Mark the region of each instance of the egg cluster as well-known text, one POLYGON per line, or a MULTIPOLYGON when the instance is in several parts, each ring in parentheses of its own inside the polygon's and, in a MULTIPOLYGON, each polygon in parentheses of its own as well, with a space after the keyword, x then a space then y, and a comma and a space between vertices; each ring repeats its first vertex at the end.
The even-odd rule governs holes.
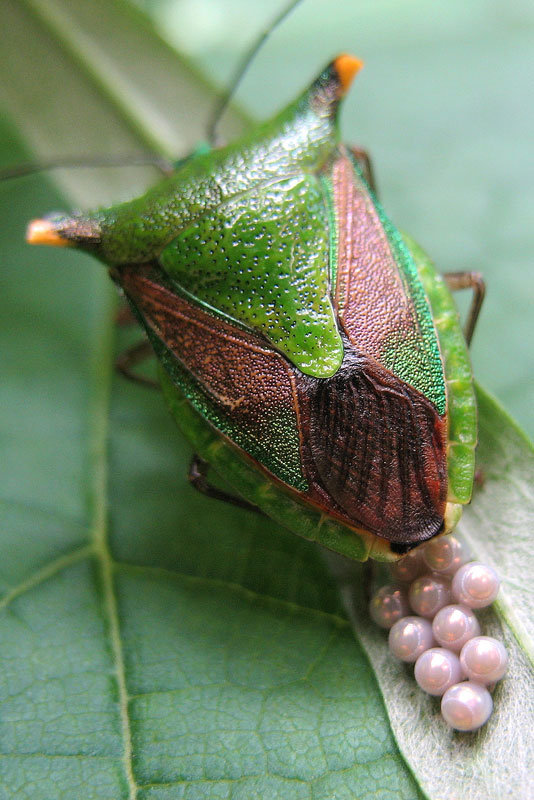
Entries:
POLYGON ((474 731, 486 723, 494 708, 489 688, 504 676, 508 663, 508 655, 503 645, 493 638, 481 635, 480 626, 473 610, 491 605, 499 590, 500 580, 493 568, 471 559, 467 546, 454 536, 449 535, 432 541, 402 559, 390 568, 395 583, 384 586, 375 593, 370 604, 370 616, 381 627, 389 630, 389 647, 393 654, 404 662, 415 663, 415 678, 420 687, 429 694, 442 697, 441 708, 443 717, 452 728, 462 731, 474 731))

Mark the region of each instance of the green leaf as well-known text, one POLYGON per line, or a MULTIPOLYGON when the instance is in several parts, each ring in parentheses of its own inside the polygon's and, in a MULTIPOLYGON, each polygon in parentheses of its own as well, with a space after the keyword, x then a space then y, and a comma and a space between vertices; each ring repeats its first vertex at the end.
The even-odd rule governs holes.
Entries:
MULTIPOLYGON (((528 769, 532 723, 532 595, 527 580, 533 569, 527 541, 532 523, 532 449, 502 411, 482 393, 480 462, 486 480, 465 517, 464 532, 481 558, 497 563, 506 580, 497 614, 486 612, 483 625, 488 632, 500 626, 512 654, 511 675, 496 691, 496 715, 477 737, 451 734, 440 721, 435 703, 424 698, 406 672, 388 658, 383 635, 369 626, 353 582, 341 591, 360 638, 356 641, 323 558, 305 542, 246 512, 221 506, 194 494, 185 477, 190 452, 179 437, 158 396, 114 377, 113 359, 134 334, 116 330, 114 292, 102 268, 90 259, 71 251, 26 248, 23 239, 26 220, 66 204, 89 206, 138 192, 155 174, 141 170, 64 172, 59 183, 70 199, 62 199, 49 181, 32 179, 2 185, 2 370, 1 427, 3 464, 0 581, 0 700, 0 794, 6 798, 93 800, 193 798, 412 798, 528 796, 532 791, 528 769)), ((3 164, 39 155, 138 152, 152 146, 178 156, 200 137, 210 94, 205 82, 156 37, 144 18, 120 0, 0 0, 5 36, 0 44, 0 96, 9 116, 0 127, 3 164)), ((229 121, 238 130, 244 120, 234 113, 229 121)))

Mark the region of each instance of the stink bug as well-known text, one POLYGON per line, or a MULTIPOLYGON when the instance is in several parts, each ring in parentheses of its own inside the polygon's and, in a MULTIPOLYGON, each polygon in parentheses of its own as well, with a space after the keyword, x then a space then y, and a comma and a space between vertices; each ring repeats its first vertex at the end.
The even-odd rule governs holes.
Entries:
POLYGON ((111 276, 124 292, 158 359, 160 383, 171 413, 199 456, 192 472, 193 482, 205 487, 204 463, 226 478, 243 500, 300 535, 354 559, 392 559, 436 535, 452 530, 471 495, 476 437, 476 411, 467 346, 482 296, 482 284, 468 274, 442 278, 416 243, 396 230, 376 198, 366 153, 339 143, 337 108, 362 62, 343 54, 330 63, 305 92, 279 114, 227 147, 192 154, 170 175, 137 200, 77 216, 52 215, 29 224, 29 243, 75 246, 88 251, 109 266, 111 276), (478 285, 477 301, 464 339, 448 286, 478 285))

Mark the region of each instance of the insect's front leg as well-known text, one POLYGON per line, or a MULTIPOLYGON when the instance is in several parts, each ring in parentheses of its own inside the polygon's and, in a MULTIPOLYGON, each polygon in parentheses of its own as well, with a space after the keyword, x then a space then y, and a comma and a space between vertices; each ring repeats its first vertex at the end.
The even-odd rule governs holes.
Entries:
POLYGON ((360 167, 364 178, 372 192, 377 196, 377 191, 371 159, 368 153, 363 149, 351 145, 350 152, 360 167))
POLYGON ((130 306, 128 304, 124 304, 119 307, 116 313, 115 320, 116 325, 121 328, 125 328, 129 327, 133 325, 138 325, 138 321, 135 317, 132 311, 130 306))
POLYGON ((157 381, 141 375, 134 371, 134 367, 146 360, 148 358, 154 355, 151 345, 147 340, 143 340, 130 347, 118 356, 115 362, 115 367, 124 377, 133 382, 151 388, 159 389, 159 385, 157 381))

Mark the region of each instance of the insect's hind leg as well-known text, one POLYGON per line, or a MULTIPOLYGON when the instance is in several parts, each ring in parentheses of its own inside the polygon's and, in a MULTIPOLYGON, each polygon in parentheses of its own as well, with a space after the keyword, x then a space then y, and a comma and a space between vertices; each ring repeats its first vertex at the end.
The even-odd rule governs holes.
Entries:
POLYGON ((360 167, 363 176, 373 194, 377 195, 377 190, 371 158, 365 150, 351 145, 350 150, 353 157, 357 162, 360 167))
POLYGON ((198 491, 206 496, 229 503, 238 507, 261 514, 264 514, 257 506, 239 497, 226 492, 214 486, 207 481, 207 473, 210 465, 195 453, 190 464, 188 475, 188 479, 191 485, 198 491))
MULTIPOLYGON (((206 496, 223 501, 241 508, 261 514, 264 514, 258 507, 239 497, 226 492, 210 484, 207 479, 209 464, 195 454, 192 459, 188 473, 188 480, 195 489, 206 496)), ((158 383, 135 372, 133 368, 154 354, 149 341, 143 340, 124 351, 116 360, 115 367, 121 374, 129 380, 147 387, 159 389, 158 383)))
POLYGON ((115 362, 115 367, 124 377, 133 382, 151 388, 159 389, 158 382, 139 374, 134 371, 134 367, 141 363, 154 354, 150 344, 146 339, 130 347, 118 356, 115 362))
POLYGON ((473 297, 464 329, 464 335, 468 346, 470 345, 484 299, 486 290, 485 283, 480 273, 476 271, 463 271, 457 272, 444 273, 443 277, 447 283, 449 288, 453 291, 469 288, 473 290, 473 297))

